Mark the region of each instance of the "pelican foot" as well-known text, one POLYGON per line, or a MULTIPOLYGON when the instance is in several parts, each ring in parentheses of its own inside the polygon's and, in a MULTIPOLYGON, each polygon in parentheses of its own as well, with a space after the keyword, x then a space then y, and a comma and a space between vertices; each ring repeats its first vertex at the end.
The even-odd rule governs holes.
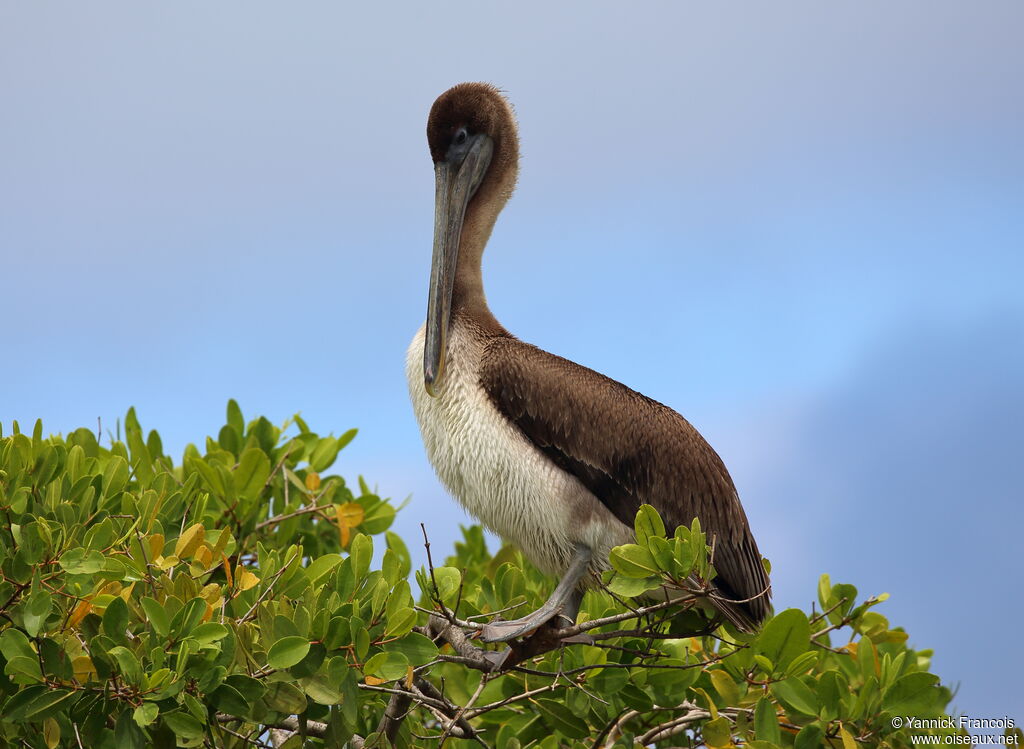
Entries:
POLYGON ((491 665, 491 672, 496 673, 502 671, 513 652, 512 648, 510 647, 499 651, 482 651, 483 656, 491 665))
POLYGON ((480 630, 481 641, 489 643, 500 642, 507 642, 521 636, 533 633, 549 622, 554 629, 570 626, 574 623, 558 611, 542 607, 528 616, 513 620, 490 622, 480 630))
MULTIPOLYGON (((534 621, 530 621, 525 624, 523 619, 509 622, 496 622, 493 626, 495 631, 490 633, 483 632, 483 636, 509 636, 509 647, 499 651, 482 651, 483 656, 490 662, 492 672, 499 672, 512 667, 531 657, 558 647, 571 644, 584 644, 593 645, 595 641, 590 635, 583 633, 562 637, 558 633, 573 624, 563 614, 552 618, 536 627, 534 621), (508 632, 519 633, 530 632, 524 639, 514 639, 519 635, 508 632), (503 625, 511 625, 506 632, 501 629, 503 625)), ((492 642, 498 640, 486 640, 492 642)))
POLYGON ((574 548, 573 555, 567 570, 547 601, 537 610, 526 616, 516 620, 491 622, 481 629, 481 639, 485 642, 506 642, 536 630, 558 617, 552 628, 557 629, 573 625, 581 603, 583 594, 578 586, 587 570, 593 555, 588 547, 580 545, 574 548))

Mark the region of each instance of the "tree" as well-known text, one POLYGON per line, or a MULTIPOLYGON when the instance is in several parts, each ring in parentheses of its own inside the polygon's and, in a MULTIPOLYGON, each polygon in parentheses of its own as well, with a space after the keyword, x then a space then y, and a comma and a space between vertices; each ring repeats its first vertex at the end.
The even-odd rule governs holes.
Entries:
POLYGON ((0 746, 122 748, 190 746, 431 746, 439 744, 503 747, 736 745, 812 747, 909 746, 911 732, 946 735, 957 728, 893 727, 892 716, 911 716, 940 727, 951 694, 928 669, 930 652, 907 648, 907 635, 874 610, 884 595, 860 601, 853 586, 820 580, 817 611, 782 610, 754 637, 710 622, 698 602, 714 567, 698 524, 667 536, 655 511, 644 507, 637 516, 636 543, 615 549, 604 589, 587 593, 579 624, 557 633, 583 642, 566 645, 541 634, 518 643, 499 668, 472 634, 486 618, 540 604, 551 585, 510 546, 490 555, 479 527, 469 528, 446 563, 416 572, 414 599, 407 543, 389 530, 397 508, 374 494, 361 478, 354 489, 327 471, 356 432, 320 437, 297 415, 278 428, 262 417, 246 423, 236 402, 229 401, 225 426, 200 449, 189 444, 179 465, 165 454, 157 431, 144 434, 133 408, 106 447, 89 429, 46 438, 38 421, 30 437, 17 427, 0 445, 0 746), (686 605, 652 603, 640 596, 668 580, 690 586, 696 598, 686 605))

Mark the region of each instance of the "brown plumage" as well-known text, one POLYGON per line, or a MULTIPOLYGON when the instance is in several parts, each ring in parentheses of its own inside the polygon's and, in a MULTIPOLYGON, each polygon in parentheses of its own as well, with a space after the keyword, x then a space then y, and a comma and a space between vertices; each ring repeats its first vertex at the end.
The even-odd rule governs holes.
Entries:
MULTIPOLYGON (((469 83, 457 85, 438 98, 429 114, 427 136, 438 177, 439 214, 435 219, 435 254, 425 343, 417 337, 410 352, 423 358, 428 393, 440 406, 420 397, 414 369, 409 370, 413 399, 428 448, 442 478, 469 496, 455 495, 493 528, 500 523, 487 517, 497 497, 509 496, 474 485, 472 471, 460 468, 459 437, 473 425, 452 424, 453 414, 475 413, 471 393, 445 393, 443 376, 448 334, 459 333, 461 359, 452 361, 464 383, 466 375, 517 433, 558 468, 573 477, 619 521, 630 529, 637 509, 645 502, 658 509, 670 531, 698 517, 713 546, 718 610, 741 629, 752 630, 769 615, 770 584, 735 488, 723 461, 690 423, 671 409, 599 373, 515 339, 494 317, 487 306, 481 275, 481 256, 497 217, 514 189, 518 170, 518 136, 512 109, 496 88, 487 84, 469 83), (461 233, 450 227, 461 217, 461 233)), ((563 495, 551 495, 551 506, 570 512, 563 495)), ((624 530, 609 518, 610 538, 624 530)), ((533 527, 543 529, 544 519, 538 517, 533 527)))
POLYGON ((715 585, 724 598, 742 603, 718 602, 725 615, 742 629, 751 630, 769 614, 769 582, 734 485, 723 461, 692 425, 673 410, 597 372, 506 335, 495 335, 486 347, 480 372, 481 382, 497 408, 518 427, 549 458, 584 484, 621 522, 631 527, 641 503, 656 507, 670 532, 679 525, 689 526, 695 516, 714 544, 715 585))

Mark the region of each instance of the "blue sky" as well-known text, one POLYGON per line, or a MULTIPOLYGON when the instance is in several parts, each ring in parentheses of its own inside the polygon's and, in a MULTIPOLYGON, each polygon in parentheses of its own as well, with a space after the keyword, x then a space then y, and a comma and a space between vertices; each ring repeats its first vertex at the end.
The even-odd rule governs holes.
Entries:
POLYGON ((514 16, 480 5, 420 5, 399 9, 312 2, 284 9, 268 2, 73 5, 10 3, 0 6, 0 278, 6 322, 0 374, 0 422, 42 420, 52 432, 114 421, 132 404, 175 452, 217 430, 228 397, 278 422, 299 409, 319 432, 361 428, 338 467, 351 480, 360 472, 393 498, 414 497, 398 525, 412 539, 424 520, 436 545, 450 545, 465 517, 438 485, 419 444, 402 370, 404 350, 424 314, 431 241, 433 178, 424 136, 426 114, 435 96, 459 80, 489 80, 507 90, 520 118, 523 157, 519 188, 493 235, 483 269, 492 310, 518 336, 606 373, 677 409, 701 429, 731 468, 764 553, 773 560, 777 607, 808 606, 821 571, 870 593, 892 593, 882 612, 909 630, 913 644, 937 649, 936 671, 962 687, 953 705, 974 717, 1021 714, 1024 650, 1013 633, 1024 612, 1020 548, 1024 358, 1024 96, 1023 5, 1008 1, 819 4, 743 7, 673 3, 517 4, 514 16))

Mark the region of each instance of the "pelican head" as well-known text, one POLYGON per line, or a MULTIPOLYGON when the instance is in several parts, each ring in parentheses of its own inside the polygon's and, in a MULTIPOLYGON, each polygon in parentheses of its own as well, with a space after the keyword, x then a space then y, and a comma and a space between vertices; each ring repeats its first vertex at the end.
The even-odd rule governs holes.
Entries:
POLYGON ((433 250, 424 347, 424 383, 428 394, 437 397, 444 373, 447 338, 458 278, 479 277, 479 263, 483 248, 500 211, 512 193, 518 167, 518 140, 515 120, 510 105, 494 86, 483 83, 462 83, 448 90, 435 101, 428 118, 427 137, 435 172, 435 212, 433 250))

